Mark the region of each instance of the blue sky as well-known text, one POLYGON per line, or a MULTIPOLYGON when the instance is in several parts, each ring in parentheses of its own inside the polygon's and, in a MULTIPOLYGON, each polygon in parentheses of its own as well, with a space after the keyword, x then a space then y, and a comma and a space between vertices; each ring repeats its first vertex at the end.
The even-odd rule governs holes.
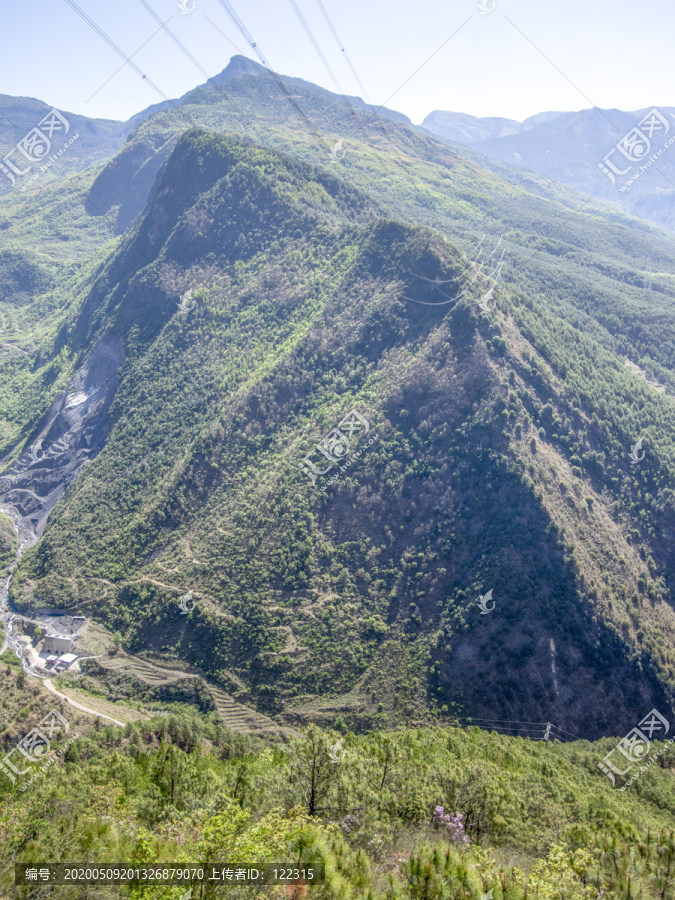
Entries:
MULTIPOLYGON (((632 109, 675 104, 672 82, 672 37, 675 32, 675 4, 670 0, 656 0, 644 5, 621 0, 482 0, 493 11, 481 15, 477 0, 419 0, 404 4, 395 0, 322 0, 371 101, 403 111, 417 124, 434 108, 484 116, 503 116, 519 120, 543 110, 577 110, 591 107, 632 109)), ((2 65, 0 93, 36 97, 62 110, 103 118, 125 119, 161 98, 77 16, 65 0, 33 0, 29 3, 5 4, 0 42, 2 65)), ((139 0, 75 0, 79 5, 168 97, 178 97, 205 79, 163 32, 139 0)), ((334 84, 298 20, 290 0, 230 0, 270 64, 279 73, 298 76, 335 91, 334 84)), ((181 15, 177 0, 146 0, 211 76, 221 71, 237 49, 250 56, 254 55, 217 0, 184 0, 195 9, 181 15)), ((346 94, 361 93, 315 0, 295 0, 346 94)))

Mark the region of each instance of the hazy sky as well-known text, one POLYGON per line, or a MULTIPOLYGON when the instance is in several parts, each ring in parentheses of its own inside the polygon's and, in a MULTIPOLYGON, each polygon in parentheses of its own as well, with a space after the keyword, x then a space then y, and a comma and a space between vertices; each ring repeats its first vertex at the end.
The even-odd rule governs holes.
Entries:
MULTIPOLYGON (((492 11, 481 15, 477 0, 415 0, 407 3, 378 0, 322 0, 371 102, 384 103, 407 114, 417 124, 433 109, 453 110, 479 116, 503 116, 519 120, 543 110, 575 110, 593 107, 631 109, 675 104, 672 69, 675 4, 672 0, 652 0, 647 4, 616 0, 481 0, 492 11)), ((4 6, 0 45, 1 70, 0 93, 36 97, 60 109, 96 117, 124 119, 162 98, 86 25, 65 0, 32 0, 4 6)), ((299 7, 345 94, 362 93, 320 11, 319 0, 229 0, 271 67, 283 74, 299 76, 332 90, 337 90, 293 10, 299 7)), ((74 0, 168 97, 178 97, 206 79, 165 34, 139 0, 74 0)), ((255 59, 255 55, 217 0, 183 0, 193 11, 181 15, 177 0, 144 0, 182 41, 210 76, 219 73, 238 50, 255 59)))

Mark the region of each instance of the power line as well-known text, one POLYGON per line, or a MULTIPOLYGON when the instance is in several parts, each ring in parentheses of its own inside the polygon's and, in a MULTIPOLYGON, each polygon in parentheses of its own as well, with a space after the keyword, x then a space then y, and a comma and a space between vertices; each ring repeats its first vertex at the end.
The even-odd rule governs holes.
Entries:
POLYGON ((209 80, 211 79, 206 71, 174 33, 167 26, 161 19, 146 0, 138 0, 141 4, 160 25, 166 32, 170 36, 173 41, 206 78, 209 80))
MULTIPOLYGON (((355 110, 353 105, 345 94, 343 89, 313 33, 308 23, 295 0, 288 0, 321 61, 324 66, 343 101, 351 115, 355 116, 355 110)), ((368 136, 357 116, 355 123, 365 142, 368 143, 368 136)), ((341 43, 325 9, 321 6, 322 11, 334 34, 340 47, 341 43)), ((354 70, 355 78, 360 82, 354 70)))
POLYGON ((336 87, 339 94, 344 96, 344 92, 338 80, 328 62, 321 48, 299 7, 296 0, 289 0, 289 2, 321 61, 336 87))
POLYGON ((364 12, 369 22, 372 31, 380 47, 381 53, 387 64, 390 74, 393 74, 393 71, 390 60, 385 52, 382 42, 373 22, 372 18, 364 0, 360 0, 364 12))
POLYGON ((533 734, 540 735, 544 733, 546 729, 545 726, 534 728, 530 727, 520 728, 516 726, 492 725, 491 727, 488 722, 481 730, 491 730, 509 733, 513 733, 513 736, 529 736, 533 734))
MULTIPOLYGON (((335 86, 350 115, 355 116, 355 108, 346 95, 339 81, 335 75, 310 27, 297 4, 296 0, 288 0, 307 35, 335 86)), ((358 117, 355 117, 355 123, 362 137, 367 144, 368 136, 358 117)))
MULTIPOLYGON (((275 71, 268 67, 261 53, 256 48, 256 53, 262 61, 264 67, 262 71, 270 80, 270 77, 293 106, 301 117, 311 132, 318 140, 321 144, 322 136, 316 127, 292 96, 281 79, 275 71)), ((229 4, 224 0, 217 0, 248 42, 255 49, 257 45, 250 34, 229 4)), ((212 20, 205 16, 212 26, 232 44, 230 40, 212 20)))
MULTIPOLYGON (((111 76, 90 95, 85 102, 86 104, 125 66, 127 63, 126 61, 113 72, 111 76)), ((147 40, 143 42, 131 56, 129 59, 133 58, 149 41, 162 29, 157 29, 147 40)))
POLYGON ((483 730, 489 729, 513 732, 527 732, 539 734, 546 730, 548 723, 542 723, 538 725, 531 725, 523 724, 522 726, 517 724, 509 725, 500 723, 493 720, 482 720, 480 725, 469 717, 461 721, 455 717, 455 721, 459 721, 460 727, 470 727, 474 726, 483 730))
MULTIPOLYGON (((314 124, 287 89, 283 81, 273 69, 268 68, 265 58, 250 32, 245 26, 243 21, 237 14, 228 0, 217 0, 245 39, 254 50, 265 67, 261 70, 268 78, 272 78, 279 89, 294 107, 323 149, 323 137, 314 124)), ((321 58, 325 59, 304 18, 296 6, 295 8, 321 58)), ((341 93, 342 98, 353 116, 356 111, 345 95, 341 93)), ((356 117, 356 124, 359 130, 364 136, 364 140, 368 143, 368 138, 364 131, 364 126, 356 117)), ((416 184, 411 174, 404 168, 403 173, 415 188, 416 184)), ((231 43, 230 39, 206 16, 204 17, 231 43)), ((398 152, 398 147, 394 144, 386 133, 386 128, 384 136, 398 152)), ((384 123, 380 118, 377 111, 371 116, 380 119, 380 125, 384 130, 384 123)), ((342 91, 338 81, 338 91, 342 91)), ((328 67, 329 73, 333 74, 329 66, 328 67)))
MULTIPOLYGON (((242 109, 232 98, 208 73, 199 62, 167 25, 162 20, 146 0, 138 0, 141 4, 160 25, 178 47, 201 73, 206 79, 208 84, 215 88, 234 109, 242 119, 245 117, 242 109)), ((241 125, 245 132, 245 127, 241 125)))
POLYGON ((322 0, 316 0, 317 3, 342 53, 364 97, 368 102, 368 96, 366 90, 361 81, 334 26, 326 10, 322 0))
POLYGON ((257 44, 241 19, 227 0, 218 0, 218 1, 239 31, 254 51, 263 65, 268 66, 267 62, 257 44))
POLYGON ((410 75, 406 81, 402 84, 379 106, 375 112, 375 116, 385 106, 415 75, 419 73, 423 67, 427 65, 433 57, 437 55, 462 28, 470 21, 472 17, 469 17, 442 44, 428 58, 410 75))
MULTIPOLYGON (((295 0, 288 0, 291 5, 307 36, 312 44, 324 67, 328 73, 341 98, 347 107, 351 115, 355 114, 354 108, 347 98, 339 81, 321 48, 308 23, 295 0)), ((356 118, 357 125, 363 136, 363 130, 361 125, 356 118)), ((368 139, 364 134, 364 139, 368 139)))
POLYGON ((575 740, 579 740, 583 739, 578 736, 571 733, 563 729, 556 725, 552 726, 559 731, 563 732, 565 734, 569 735, 575 740))
MULTIPOLYGON (((547 722, 523 722, 519 720, 503 720, 469 716, 455 716, 454 719, 459 722, 461 720, 470 725, 475 722, 494 723, 496 727, 502 730, 509 731, 529 730, 538 732, 544 729, 553 728, 569 736, 574 740, 581 740, 579 736, 566 731, 553 723, 547 722), (526 726, 525 729, 511 728, 510 725, 519 726, 526 726)), ((564 742, 570 742, 569 738, 555 736, 555 739, 564 742)), ((488 726, 475 726, 483 728, 488 726)))
POLYGON ((186 120, 191 127, 195 127, 194 124, 184 112, 178 108, 174 102, 132 61, 106 33, 103 29, 98 26, 75 2, 75 0, 64 0, 82 19, 112 50, 116 53, 171 106, 177 112, 186 120))
MULTIPOLYGON (((264 65, 263 67, 251 60, 268 79, 272 79, 284 96, 290 102, 309 130, 317 140, 322 150, 325 150, 324 137, 288 90, 279 75, 272 69, 268 68, 265 58, 250 32, 245 26, 243 21, 234 10, 229 0, 217 0, 245 39, 254 50, 264 65)), ((380 107, 371 114, 370 119, 362 124, 357 116, 355 121, 358 129, 364 136, 364 142, 369 143, 368 136, 363 130, 374 118, 378 119, 385 140, 389 142, 396 151, 401 152, 388 135, 384 122, 378 115, 380 107)), ((209 17, 204 17, 240 54, 241 52, 231 40, 209 17)), ((401 172, 409 181, 415 190, 418 186, 413 177, 404 166, 401 172)), ((349 109, 352 116, 356 116, 356 110, 350 103, 346 96, 342 95, 343 100, 349 109)), ((389 160, 386 156, 382 159, 387 164, 395 166, 394 160, 389 160)), ((419 160, 419 154, 415 149, 415 154, 419 160)))
POLYGON ((596 110, 607 119, 616 131, 620 133, 619 127, 609 119, 605 112, 596 105, 548 56, 526 35, 522 31, 508 16, 504 15, 505 19, 545 58, 592 106, 596 110))
POLYGON ((526 722, 519 720, 501 720, 493 718, 484 718, 472 716, 456 716, 453 718, 477 721, 482 721, 508 723, 522 725, 529 725, 546 727, 549 723, 547 722, 526 722))

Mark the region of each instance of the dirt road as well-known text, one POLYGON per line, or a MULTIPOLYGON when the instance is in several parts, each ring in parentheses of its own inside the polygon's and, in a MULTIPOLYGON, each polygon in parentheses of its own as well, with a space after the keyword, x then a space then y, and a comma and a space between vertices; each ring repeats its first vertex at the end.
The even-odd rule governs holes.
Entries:
POLYGON ((85 712, 101 719, 106 719, 119 726, 123 726, 127 723, 122 722, 79 704, 57 690, 49 679, 45 679, 43 683, 47 688, 51 692, 75 708, 85 712))

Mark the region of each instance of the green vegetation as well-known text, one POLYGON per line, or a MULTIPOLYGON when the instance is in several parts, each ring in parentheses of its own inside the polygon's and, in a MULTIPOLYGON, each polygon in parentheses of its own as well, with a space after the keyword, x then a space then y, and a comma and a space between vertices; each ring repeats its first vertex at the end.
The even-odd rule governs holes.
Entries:
MULTIPOLYGON (((90 727, 68 749, 63 760, 21 794, 18 783, 8 791, 1 823, 4 891, 12 889, 12 862, 67 861, 90 865, 103 862, 188 864, 282 862, 326 866, 326 885, 292 895, 328 898, 477 898, 491 889, 497 899, 539 896, 556 900, 609 898, 666 898, 672 896, 671 872, 675 851, 672 823, 675 806, 672 758, 664 755, 623 794, 611 788, 596 766, 612 741, 543 744, 475 729, 434 728, 340 736, 313 726, 284 743, 268 745, 227 731, 216 719, 186 712, 120 727, 90 727), (437 807, 457 824, 450 827, 437 807)), ((181 897, 184 887, 87 887, 88 897, 181 897)), ((285 888, 216 889, 211 884, 201 896, 283 897, 285 888)), ((52 888, 57 897, 85 896, 83 888, 52 888)), ((35 897, 36 887, 15 888, 15 896, 35 897)))
POLYGON ((652 707, 672 711, 675 694, 675 626, 672 615, 675 344, 673 238, 591 201, 577 214, 578 198, 561 187, 547 194, 535 179, 506 182, 426 134, 356 111, 310 84, 288 81, 321 137, 306 129, 266 76, 246 75, 228 83, 228 98, 201 87, 184 98, 185 111, 206 130, 184 131, 173 110, 161 111, 141 124, 109 165, 0 201, 6 342, 0 358, 0 436, 7 459, 17 460, 43 415, 104 334, 122 339, 126 355, 103 449, 51 513, 44 536, 18 565, 11 598, 21 608, 55 604, 92 615, 108 627, 120 652, 151 652, 195 666, 232 695, 289 726, 313 721, 358 730, 471 715, 554 723, 585 738, 628 731, 652 707), (325 492, 311 484, 297 464, 354 407, 379 437, 325 492), (473 278, 470 262, 483 233, 489 253, 503 233, 504 265, 492 317, 476 305, 487 285, 473 278), (492 588, 496 610, 481 617, 475 600, 492 588), (328 149, 339 136, 347 149, 343 164, 333 164, 328 149), (191 589, 196 608, 184 616, 177 601, 191 589), (627 453, 641 437, 645 458, 635 466, 627 453), (195 308, 181 314, 176 303, 192 289, 195 308), (642 289, 649 259, 652 291, 642 289))
POLYGON ((14 562, 19 543, 15 528, 11 519, 3 513, 0 513, 0 578, 6 578, 9 566, 14 562))
MULTIPOLYGON (((578 195, 524 177, 505 179, 405 125, 346 109, 342 101, 304 82, 288 82, 314 127, 308 130, 266 76, 246 75, 227 84, 228 100, 203 87, 183 99, 195 130, 165 109, 141 124, 111 163, 0 199, 0 449, 7 465, 35 475, 22 497, 27 514, 50 487, 26 452, 44 417, 104 336, 125 349, 117 390, 92 460, 55 505, 41 539, 20 558, 10 596, 21 610, 58 606, 88 615, 93 657, 59 683, 96 711, 130 723, 119 729, 57 703, 79 735, 61 762, 25 790, 7 783, 0 819, 3 894, 10 893, 12 861, 205 862, 215 860, 325 862, 328 883, 310 895, 327 898, 495 900, 670 900, 675 853, 672 749, 624 791, 613 789, 597 763, 653 706, 672 722, 675 707, 674 518, 675 239, 590 200, 578 213, 578 195), (369 434, 353 432, 354 462, 341 472, 316 451, 311 458, 329 470, 313 485, 299 464, 354 409, 366 420, 369 434), (489 254, 503 235, 504 263, 491 316, 478 306, 490 283, 471 267, 482 235, 489 254), (555 733, 603 740, 544 744, 457 725, 470 719, 506 731, 555 723, 555 733), (343 164, 333 164, 328 150, 339 136, 347 149, 343 164), (142 705, 166 704, 172 714, 149 719, 142 705), (482 616, 476 601, 490 590, 495 608, 482 616), (628 456, 640 438, 645 456, 628 456)), ((55 703, 7 652, 0 671, 5 751, 55 703)), ((57 897, 183 896, 178 888, 58 888, 57 897)), ((11 521, 0 518, 0 569, 6 570, 18 546, 11 521)), ((91 150, 93 163, 104 158, 116 128, 103 124, 91 150)), ((287 890, 241 889, 227 896, 290 896, 287 890)), ((5 482, 0 498, 5 506, 18 500, 5 482)), ((43 896, 38 885, 14 895, 43 896)))
MULTIPOLYGON (((519 230, 507 232, 509 252, 524 250, 516 284, 497 288, 499 315, 481 316, 466 254, 436 232, 384 218, 373 201, 336 174, 227 138, 194 131, 182 137, 159 173, 146 213, 99 269, 84 302, 69 311, 61 335, 69 372, 106 332, 123 336, 126 354, 105 448, 55 508, 42 541, 24 557, 12 586, 17 605, 45 603, 94 610, 127 649, 177 655, 286 723, 341 720, 354 729, 465 714, 553 722, 584 737, 629 730, 649 710, 636 683, 648 686, 653 705, 670 709, 675 685, 667 529, 674 471, 672 401, 626 369, 621 353, 645 363, 627 318, 619 340, 590 318, 621 291, 626 317, 639 314, 621 271, 609 272, 608 248, 598 244, 598 223, 583 215, 565 224, 565 239, 590 247, 561 255, 560 242, 522 238, 534 199, 518 207, 519 230), (380 437, 325 493, 312 486, 296 465, 353 407, 380 437), (438 295, 430 281, 456 279, 462 299, 434 310, 438 295), (499 605, 486 622, 476 609, 476 598, 492 587, 499 605), (629 464, 628 449, 643 434, 647 453, 639 468, 629 464), (178 297, 191 288, 196 307, 184 315, 177 308, 178 297), (196 608, 185 617, 177 601, 192 589, 196 608), (540 293, 553 276, 556 293, 540 293)), ((667 363, 670 320, 650 349, 667 363)), ((625 239, 607 226, 606 241, 625 239)))

